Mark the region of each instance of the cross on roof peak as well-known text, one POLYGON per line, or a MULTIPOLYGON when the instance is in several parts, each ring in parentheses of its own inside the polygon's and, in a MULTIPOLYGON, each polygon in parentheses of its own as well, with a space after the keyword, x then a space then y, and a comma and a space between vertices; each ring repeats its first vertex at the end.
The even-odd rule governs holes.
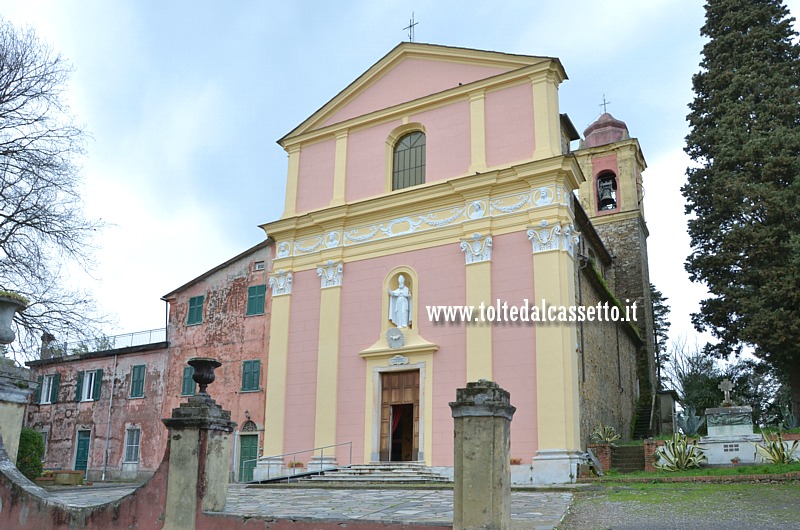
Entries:
POLYGON ((412 16, 410 20, 409 21, 409 25, 402 30, 408 30, 408 34, 409 42, 414 42, 415 35, 414 30, 415 30, 415 26, 418 25, 418 22, 415 22, 414 16, 414 12, 412 12, 412 16))
POLYGON ((607 113, 607 104, 608 106, 611 102, 606 100, 605 94, 603 94, 603 100, 601 104, 597 106, 602 106, 603 108, 603 113, 607 113))

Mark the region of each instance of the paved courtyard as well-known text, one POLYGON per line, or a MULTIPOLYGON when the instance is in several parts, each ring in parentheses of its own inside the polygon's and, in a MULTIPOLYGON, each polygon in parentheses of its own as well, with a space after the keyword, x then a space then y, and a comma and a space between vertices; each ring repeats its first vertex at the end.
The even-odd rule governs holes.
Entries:
MULTIPOLYGON (((403 523, 421 522, 432 523, 451 523, 453 515, 453 490, 409 489, 378 489, 284 488, 280 487, 250 488, 240 485, 230 485, 228 493, 225 513, 248 516, 285 517, 310 519, 363 520, 403 523)), ((531 491, 514 491, 511 496, 512 528, 520 530, 554 529, 564 516, 572 499, 572 492, 531 491)), ((133 491, 131 486, 113 487, 93 487, 53 491, 59 500, 71 506, 89 506, 115 500, 133 491)))

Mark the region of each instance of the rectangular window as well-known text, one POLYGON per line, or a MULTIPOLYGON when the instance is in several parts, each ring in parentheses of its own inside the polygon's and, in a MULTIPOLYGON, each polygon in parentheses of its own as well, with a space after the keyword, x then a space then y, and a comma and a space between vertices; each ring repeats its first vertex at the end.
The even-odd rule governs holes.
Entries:
POLYGON ((265 303, 266 285, 259 285, 255 286, 248 287, 248 295, 246 315, 253 315, 264 314, 265 310, 265 303))
POLYGON ((190 298, 189 303, 188 315, 187 320, 187 325, 194 325, 202 323, 203 319, 203 309, 204 297, 205 296, 201 295, 190 298))
POLYGON ((194 395, 196 392, 196 384, 193 379, 193 367, 189 366, 184 367, 181 395, 194 395))
POLYGON ((255 391, 259 390, 260 376, 260 360, 243 361, 242 391, 255 391))
POLYGON ((51 404, 57 402, 60 380, 60 374, 49 374, 51 375, 40 376, 38 377, 39 386, 37 393, 37 402, 41 404, 51 404))
POLYGON ((260 271, 265 270, 265 262, 263 261, 256 261, 254 265, 254 270, 256 271, 260 271))
POLYGON ((131 378, 130 397, 144 397, 145 366, 146 365, 136 365, 132 367, 131 374, 131 378))
POLYGON ((103 372, 102 369, 87 371, 79 371, 77 375, 76 394, 76 401, 94 401, 99 400, 101 392, 102 376, 103 372))
POLYGON ((139 454, 141 430, 138 428, 128 428, 126 432, 125 463, 139 463, 139 454))

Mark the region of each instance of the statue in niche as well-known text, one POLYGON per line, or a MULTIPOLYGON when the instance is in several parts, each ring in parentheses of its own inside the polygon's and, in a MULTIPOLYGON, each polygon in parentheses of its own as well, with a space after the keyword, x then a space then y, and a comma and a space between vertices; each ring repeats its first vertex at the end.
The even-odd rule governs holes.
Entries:
POLYGON ((389 319, 397 328, 408 328, 412 320, 411 307, 411 294, 410 290, 405 284, 405 278, 401 274, 398 279, 398 288, 393 290, 388 287, 388 292, 390 296, 389 305, 389 319))

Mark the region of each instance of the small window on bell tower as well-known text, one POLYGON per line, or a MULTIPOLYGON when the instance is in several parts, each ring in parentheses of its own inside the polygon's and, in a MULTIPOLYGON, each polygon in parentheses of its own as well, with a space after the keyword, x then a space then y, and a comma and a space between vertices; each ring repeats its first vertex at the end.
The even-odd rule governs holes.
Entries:
POLYGON ((597 207, 598 211, 615 210, 617 207, 617 179, 615 174, 611 172, 605 172, 598 176, 597 181, 597 207))

